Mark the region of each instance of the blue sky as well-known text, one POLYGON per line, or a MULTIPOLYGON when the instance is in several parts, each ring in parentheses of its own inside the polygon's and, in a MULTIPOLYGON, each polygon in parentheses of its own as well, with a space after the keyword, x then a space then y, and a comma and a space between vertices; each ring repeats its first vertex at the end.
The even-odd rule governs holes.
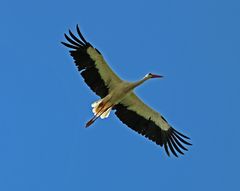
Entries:
POLYGON ((0 190, 7 191, 23 190, 28 191, 56 190, 60 191, 129 190, 143 191, 148 190, 220 190, 239 190, 240 159, 239 146, 239 94, 240 48, 239 1, 208 0, 196 1, 185 0, 157 1, 83 1, 79 0, 59 1, 20 1, 2 0, 0 4, 0 19, 1 23, 0 38, 1 45, 0 84, 1 89, 0 102, 0 190), (101 51, 110 65, 125 80, 137 80, 149 72, 158 73, 166 77, 162 80, 152 80, 137 89, 136 93, 147 103, 162 114, 175 128, 191 137, 193 145, 185 155, 179 158, 168 158, 162 149, 123 125, 112 113, 107 120, 98 120, 90 129, 84 129, 84 123, 92 117, 90 104, 98 99, 85 84, 75 68, 66 48, 59 43, 64 40, 63 34, 70 28, 74 30, 77 23, 81 26, 84 36, 101 51))

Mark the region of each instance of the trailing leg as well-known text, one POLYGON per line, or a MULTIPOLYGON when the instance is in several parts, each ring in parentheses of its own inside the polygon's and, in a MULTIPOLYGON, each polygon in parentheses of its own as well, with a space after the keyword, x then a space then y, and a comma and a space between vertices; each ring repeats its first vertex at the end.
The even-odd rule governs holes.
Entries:
POLYGON ((92 104, 93 108, 94 106, 93 110, 94 114, 95 114, 92 119, 91 119, 87 122, 85 127, 89 127, 92 124, 100 117, 103 119, 109 116, 111 110, 113 105, 109 105, 111 104, 108 102, 104 103, 102 102, 98 103, 96 102, 95 101, 96 105, 92 104))

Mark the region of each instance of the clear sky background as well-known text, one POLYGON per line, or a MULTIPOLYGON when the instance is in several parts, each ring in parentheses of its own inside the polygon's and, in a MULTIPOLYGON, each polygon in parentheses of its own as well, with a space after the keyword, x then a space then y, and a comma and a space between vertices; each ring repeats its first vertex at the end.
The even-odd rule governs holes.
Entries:
POLYGON ((134 190, 143 191, 148 190, 189 191, 216 190, 220 191, 239 190, 240 165, 239 138, 240 128, 239 124, 240 68, 240 22, 239 0, 203 0, 199 1, 185 0, 166 0, 152 1, 148 0, 128 1, 85 1, 79 0, 59 1, 1 0, 0 5, 0 89, 0 191, 67 191, 93 191, 98 190, 113 191, 134 190), (148 104, 158 111, 178 130, 191 137, 193 145, 185 155, 179 158, 167 157, 164 150, 122 124, 112 112, 108 120, 99 120, 87 130, 83 126, 92 116, 90 105, 98 98, 83 82, 75 67, 67 49, 59 43, 65 39, 63 35, 70 27, 74 32, 76 24, 80 25, 84 36, 101 51, 110 65, 125 80, 138 80, 149 72, 165 75, 163 80, 152 80, 137 89, 136 93, 148 104))

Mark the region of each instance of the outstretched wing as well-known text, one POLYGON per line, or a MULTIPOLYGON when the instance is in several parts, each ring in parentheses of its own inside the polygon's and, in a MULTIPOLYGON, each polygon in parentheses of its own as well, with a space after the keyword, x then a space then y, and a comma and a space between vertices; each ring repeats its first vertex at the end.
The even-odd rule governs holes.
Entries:
POLYGON ((166 153, 170 157, 169 148, 173 154, 178 157, 177 153, 184 154, 182 150, 188 151, 183 145, 192 145, 184 139, 190 139, 181 133, 180 133, 170 126, 166 120, 157 112, 152 109, 145 104, 133 93, 122 100, 119 104, 115 106, 116 111, 115 113, 119 119, 129 127, 144 136, 161 146, 164 146, 166 153))
POLYGON ((114 86, 122 81, 112 70, 108 65, 99 51, 92 46, 89 42, 87 42, 81 33, 79 29, 78 24, 76 28, 78 34, 80 38, 76 37, 69 29, 69 33, 70 37, 68 35, 64 34, 66 39, 69 43, 62 42, 62 44, 71 49, 70 54, 73 58, 78 69, 88 86, 98 95, 102 98, 105 97, 114 86))

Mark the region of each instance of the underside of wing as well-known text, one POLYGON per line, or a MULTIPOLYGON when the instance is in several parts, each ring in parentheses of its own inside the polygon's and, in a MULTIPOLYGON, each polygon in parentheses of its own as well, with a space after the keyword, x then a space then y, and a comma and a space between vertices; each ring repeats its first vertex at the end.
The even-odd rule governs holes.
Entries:
POLYGON ((107 64, 104 59, 100 52, 96 49, 88 42, 85 39, 81 33, 77 24, 77 32, 80 38, 76 37, 69 29, 69 36, 65 34, 65 37, 68 42, 69 43, 63 42, 62 43, 62 44, 71 49, 70 54, 73 58, 78 69, 88 86, 98 95, 102 98, 105 97, 114 86, 116 84, 121 82, 121 80, 111 69, 107 64))
POLYGON ((182 150, 188 151, 184 145, 192 145, 185 140, 190 138, 177 131, 169 125, 167 121, 157 112, 152 109, 146 105, 133 93, 132 93, 124 99, 122 102, 115 106, 116 111, 115 113, 120 120, 129 127, 144 136, 161 146, 164 146, 166 152, 169 157, 170 155, 169 149, 176 157, 179 157, 177 153, 184 154, 182 150))

